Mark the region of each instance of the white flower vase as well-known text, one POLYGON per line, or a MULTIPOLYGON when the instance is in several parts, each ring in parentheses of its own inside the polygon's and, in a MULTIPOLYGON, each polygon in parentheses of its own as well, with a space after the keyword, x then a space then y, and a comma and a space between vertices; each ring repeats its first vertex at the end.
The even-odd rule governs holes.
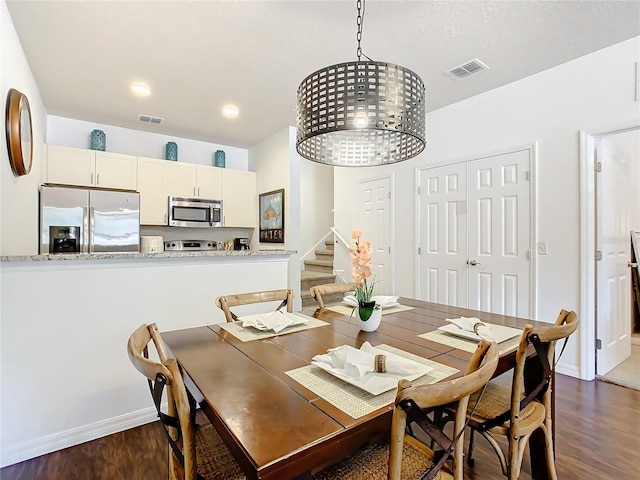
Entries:
POLYGON ((376 331, 379 326, 381 322, 382 312, 380 305, 375 304, 371 312, 371 307, 362 307, 362 314, 360 311, 360 307, 358 307, 358 319, 360 330, 367 332, 371 332, 376 331), (363 317, 367 317, 369 318, 363 321, 363 317))

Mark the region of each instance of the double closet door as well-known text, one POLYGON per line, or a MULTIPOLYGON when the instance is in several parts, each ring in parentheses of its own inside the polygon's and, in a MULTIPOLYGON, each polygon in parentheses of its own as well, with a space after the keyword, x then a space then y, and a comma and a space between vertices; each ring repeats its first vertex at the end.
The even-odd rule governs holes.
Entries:
POLYGON ((530 316, 531 256, 531 186, 530 178, 531 151, 528 149, 449 165, 419 170, 419 221, 418 290, 420 299, 428 301, 502 314, 526 317, 530 316))

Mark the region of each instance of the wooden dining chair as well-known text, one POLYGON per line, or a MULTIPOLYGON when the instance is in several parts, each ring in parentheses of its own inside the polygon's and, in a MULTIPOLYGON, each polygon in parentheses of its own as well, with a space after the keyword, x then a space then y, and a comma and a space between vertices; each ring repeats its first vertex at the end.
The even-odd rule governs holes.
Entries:
MULTIPOLYGON (((552 430, 552 373, 555 363, 555 344, 558 340, 567 339, 578 327, 578 318, 575 312, 562 309, 554 325, 535 328, 529 325, 524 328, 516 353, 516 362, 511 386, 505 386, 493 381, 488 384, 475 410, 467 412, 469 428, 471 428, 467 458, 469 465, 473 465, 474 432, 480 433, 490 444, 498 456, 503 473, 510 480, 519 478, 524 451, 531 434, 538 429, 542 430, 545 440, 546 463, 548 476, 551 480, 557 480, 554 458, 552 430), (544 375, 540 382, 525 392, 524 379, 525 363, 539 361, 544 375), (497 435, 507 436, 508 450, 506 456, 495 437, 497 435), (531 344, 536 352, 535 357, 526 358, 531 344), (542 393, 542 400, 537 400, 542 393)), ((470 397, 469 405, 473 405, 478 393, 470 397)))
POLYGON ((309 291, 311 295, 317 302, 320 309, 324 309, 325 305, 323 296, 327 296, 333 294, 352 292, 354 289, 354 284, 341 282, 342 283, 334 283, 318 285, 311 287, 309 291))
POLYGON ((448 479, 463 480, 463 466, 462 449, 455 448, 457 444, 462 445, 465 422, 465 415, 470 394, 480 389, 489 381, 496 369, 499 358, 497 344, 481 341, 475 351, 463 377, 433 384, 414 386, 407 380, 401 380, 398 385, 393 412, 390 441, 386 442, 371 443, 339 463, 313 474, 315 480, 332 480, 336 479, 351 480, 393 480, 423 478, 444 480, 448 479), (432 409, 451 403, 457 403, 459 413, 455 418, 453 435, 451 439, 426 416, 432 409), (439 445, 440 449, 435 452, 416 437, 418 431, 425 433, 439 445), (453 474, 445 463, 453 455, 453 474))
POLYGON ((293 312, 293 303, 294 293, 292 289, 284 289, 280 290, 275 290, 237 294, 221 296, 216 299, 216 305, 223 310, 227 322, 232 322, 237 320, 238 318, 234 313, 230 311, 230 307, 267 302, 282 301, 275 310, 278 310, 286 306, 287 312, 293 312))
POLYGON ((211 424, 195 425, 195 402, 190 402, 177 361, 167 356, 167 350, 155 324, 147 325, 143 324, 133 332, 128 341, 127 350, 130 361, 138 371, 147 377, 153 400, 155 405, 169 444, 169 479, 174 480, 202 480, 225 479, 240 480, 246 477, 211 424), (149 359, 149 345, 152 340, 160 361, 149 359), (166 410, 161 406, 164 397, 167 402, 166 410))

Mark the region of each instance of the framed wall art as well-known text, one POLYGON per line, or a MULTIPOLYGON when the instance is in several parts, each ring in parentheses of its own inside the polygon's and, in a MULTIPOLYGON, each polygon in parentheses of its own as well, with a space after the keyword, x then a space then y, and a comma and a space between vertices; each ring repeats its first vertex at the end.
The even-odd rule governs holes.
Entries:
POLYGON ((281 189, 273 191, 259 194, 259 241, 270 243, 284 243, 284 189, 281 189))

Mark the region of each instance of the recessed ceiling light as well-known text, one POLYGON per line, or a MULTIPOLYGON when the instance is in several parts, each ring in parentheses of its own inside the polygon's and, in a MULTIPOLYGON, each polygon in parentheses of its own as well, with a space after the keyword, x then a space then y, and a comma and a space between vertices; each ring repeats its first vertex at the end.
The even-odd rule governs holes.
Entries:
POLYGON ((131 88, 132 92, 138 95, 146 96, 151 94, 151 90, 147 87, 141 84, 134 84, 131 88))
POLYGON ((223 108, 223 115, 226 117, 230 118, 234 118, 238 116, 239 112, 238 108, 234 106, 228 105, 223 108))

